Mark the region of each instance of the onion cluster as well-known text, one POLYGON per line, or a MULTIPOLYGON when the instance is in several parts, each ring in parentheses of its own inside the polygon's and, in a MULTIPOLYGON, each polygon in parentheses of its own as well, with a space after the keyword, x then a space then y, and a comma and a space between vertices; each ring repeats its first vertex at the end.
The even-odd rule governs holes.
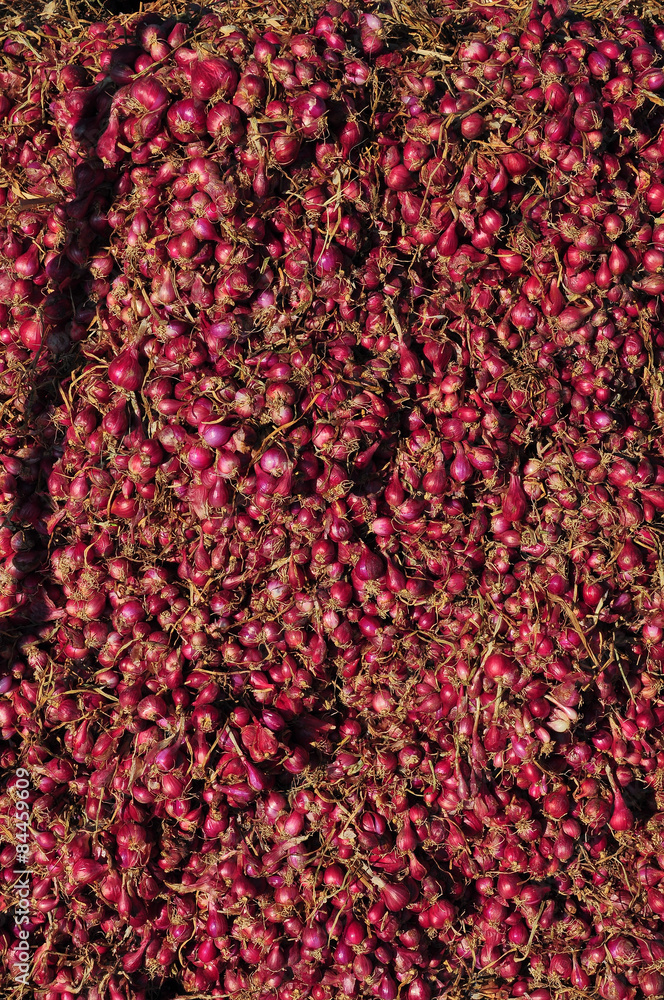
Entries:
MULTIPOLYGON (((506 2, 434 5, 415 27, 404 7, 331 1, 315 12, 146 13, 105 23, 44 24, 37 47, 20 28, 5 35, 0 80, 0 618, 0 718, 3 816, 12 815, 18 766, 30 771, 33 985, 39 1000, 145 1000, 151 992, 276 1000, 429 1000, 467 989, 535 1000, 585 996, 632 1000, 664 994, 664 815, 662 514, 664 510, 664 137, 664 27, 624 13, 582 18, 562 0, 535 3, 525 21, 506 2)), ((18 843, 7 829, 0 844, 1 875, 10 898, 18 843)), ((18 955, 15 928, 0 926, 0 959, 8 975, 18 955)))

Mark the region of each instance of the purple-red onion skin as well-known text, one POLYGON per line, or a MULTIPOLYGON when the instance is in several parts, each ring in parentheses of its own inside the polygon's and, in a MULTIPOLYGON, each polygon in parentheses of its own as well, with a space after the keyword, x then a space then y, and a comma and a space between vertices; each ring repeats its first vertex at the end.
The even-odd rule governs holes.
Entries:
MULTIPOLYGON (((406 32, 388 11, 332 2, 294 32, 287 16, 194 11, 187 19, 142 18, 10 28, 4 33, 0 104, 3 162, 0 240, 0 615, 11 641, 0 650, 0 720, 5 806, 17 805, 17 769, 28 771, 35 856, 32 935, 49 925, 51 952, 34 956, 34 981, 49 1000, 143 997, 152 978, 192 995, 430 1000, 474 991, 546 1000, 568 991, 615 1000, 662 994, 664 858, 657 836, 664 711, 659 683, 664 647, 659 538, 664 507, 663 391, 664 176, 660 101, 664 27, 625 9, 570 13, 560 0, 547 0, 523 17, 505 4, 438 10, 406 32)), ((0 852, 6 882, 17 857, 12 837, 0 852)))

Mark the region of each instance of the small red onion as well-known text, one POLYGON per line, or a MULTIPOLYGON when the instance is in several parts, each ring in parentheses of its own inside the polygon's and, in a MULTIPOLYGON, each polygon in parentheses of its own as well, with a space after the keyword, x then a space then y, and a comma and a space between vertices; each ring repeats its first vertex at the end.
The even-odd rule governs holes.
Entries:
POLYGON ((138 359, 138 352, 134 349, 128 348, 123 351, 109 364, 108 375, 111 382, 115 385, 129 391, 134 391, 140 388, 143 383, 144 375, 143 370, 138 359))

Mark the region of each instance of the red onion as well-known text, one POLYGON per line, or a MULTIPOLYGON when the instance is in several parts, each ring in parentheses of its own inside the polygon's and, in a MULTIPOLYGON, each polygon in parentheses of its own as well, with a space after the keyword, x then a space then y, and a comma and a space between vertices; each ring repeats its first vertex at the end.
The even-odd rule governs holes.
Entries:
MULTIPOLYGON (((31 926, 35 982, 54 1000, 81 994, 128 1000, 127 976, 141 998, 154 977, 178 993, 331 1000, 338 995, 427 1000, 473 989, 545 1000, 567 990, 621 1000, 661 993, 664 860, 656 835, 664 708, 658 682, 664 651, 658 538, 664 495, 661 299, 664 289, 662 126, 662 25, 620 10, 573 14, 548 0, 521 19, 505 5, 430 11, 410 34, 384 11, 332 2, 295 30, 289 13, 194 11, 183 21, 158 14, 54 26, 51 16, 4 32, 0 111, 5 186, 0 186, 0 502, 1 617, 10 641, 0 652, 0 717, 6 809, 30 807, 34 844, 31 926), (44 952, 46 917, 58 949, 44 952)), ((0 851, 7 880, 20 857, 13 840, 0 851)))
POLYGON ((108 368, 108 375, 111 382, 115 385, 129 391, 136 390, 143 384, 144 374, 135 349, 125 349, 110 364, 108 368))
POLYGON ((233 63, 225 58, 217 57, 198 59, 194 62, 191 72, 191 88, 193 96, 198 100, 205 102, 216 96, 225 97, 233 95, 239 79, 237 71, 233 63))

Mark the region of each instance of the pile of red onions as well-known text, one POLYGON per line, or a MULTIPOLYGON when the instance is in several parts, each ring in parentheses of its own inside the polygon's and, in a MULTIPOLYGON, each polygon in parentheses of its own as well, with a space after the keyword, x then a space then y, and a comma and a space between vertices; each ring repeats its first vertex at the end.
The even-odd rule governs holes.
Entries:
POLYGON ((167 18, 156 8, 102 23, 22 25, 3 34, 0 74, 0 749, 2 810, 0 964, 7 979, 20 961, 16 887, 18 767, 30 773, 31 988, 40 1000, 143 1000, 187 995, 260 1000, 427 1000, 465 996, 631 1000, 664 995, 664 572, 664 25, 607 8, 602 20, 585 17, 562 0, 535 1, 528 17, 507 2, 430 4, 415 23, 399 4, 330 1, 314 13, 280 5, 167 18))

